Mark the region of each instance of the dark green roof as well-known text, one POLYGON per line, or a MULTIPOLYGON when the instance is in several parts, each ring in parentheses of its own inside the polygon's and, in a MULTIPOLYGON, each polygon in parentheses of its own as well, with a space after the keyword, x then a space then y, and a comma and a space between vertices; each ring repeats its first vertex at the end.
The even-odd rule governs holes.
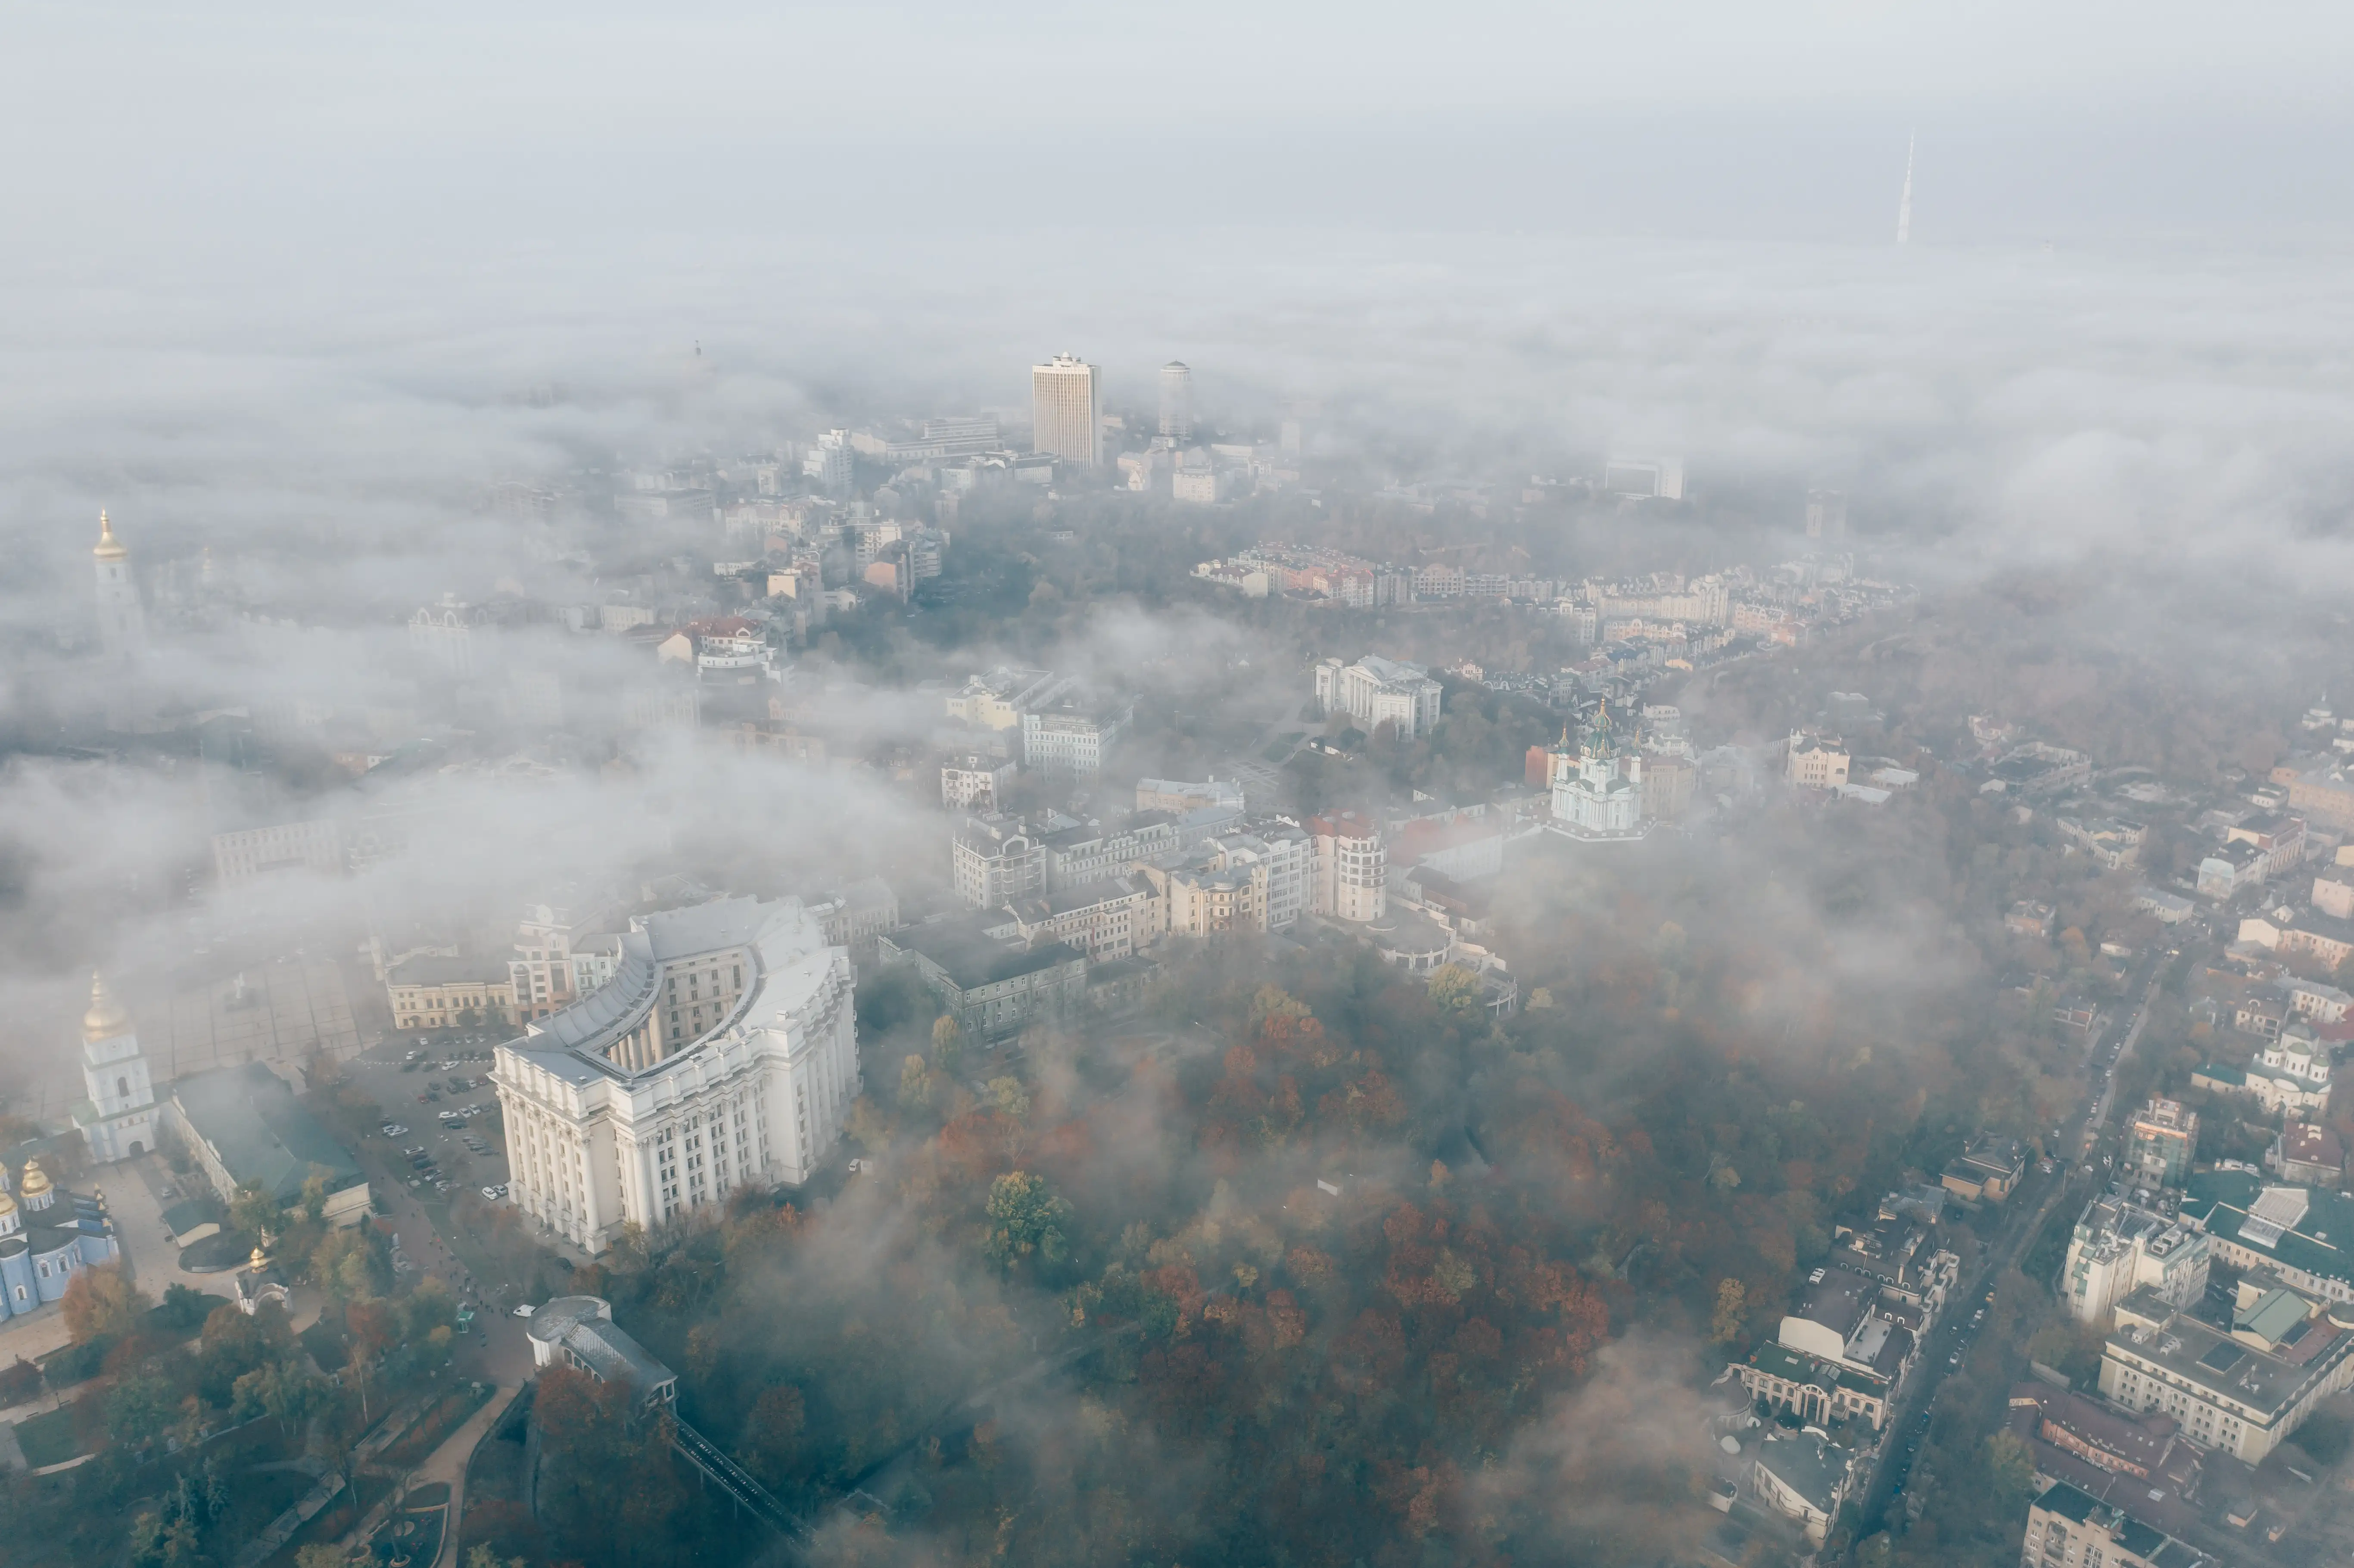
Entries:
POLYGON ((2190 1176, 2181 1212, 2211 1235, 2232 1242, 2316 1277, 2336 1279, 2354 1287, 2354 1195, 2317 1187, 2301 1187, 2307 1196, 2307 1209, 2296 1226, 2270 1245, 2240 1235, 2248 1210, 2266 1186, 2299 1185, 2265 1181, 2255 1174, 2239 1171, 2207 1171, 2190 1176))
POLYGON ((289 1086, 262 1064, 254 1063, 177 1080, 172 1095, 186 1122, 214 1150, 239 1187, 253 1183, 285 1205, 299 1201, 302 1185, 315 1168, 325 1171, 329 1191, 340 1191, 366 1179, 353 1157, 296 1098, 289 1086))

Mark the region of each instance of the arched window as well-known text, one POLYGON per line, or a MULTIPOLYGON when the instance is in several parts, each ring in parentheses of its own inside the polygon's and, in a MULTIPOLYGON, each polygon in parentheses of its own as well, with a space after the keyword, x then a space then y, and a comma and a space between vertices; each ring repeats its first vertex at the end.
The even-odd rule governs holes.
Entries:
POLYGON ((117 1085, 118 1097, 127 1099, 129 1093, 127 1076, 119 1075, 117 1085))

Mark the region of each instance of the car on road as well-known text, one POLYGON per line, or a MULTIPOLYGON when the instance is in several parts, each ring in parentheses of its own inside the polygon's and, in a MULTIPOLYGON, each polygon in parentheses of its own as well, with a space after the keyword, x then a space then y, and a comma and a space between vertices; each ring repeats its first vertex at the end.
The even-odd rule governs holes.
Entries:
POLYGON ((1958 1368, 1963 1355, 1957 1351, 1949 1357, 1949 1367, 1958 1368))
POLYGON ((512 1309, 512 1316, 521 1319, 526 1319, 532 1316, 536 1309, 532 1304, 519 1304, 512 1309))
POLYGON ((388 1139, 404 1135, 409 1130, 405 1125, 388 1122, 380 1128, 381 1134, 388 1139))
POLYGON ((479 1190, 485 1200, 495 1202, 501 1197, 502 1193, 499 1187, 493 1185, 485 1185, 479 1190))

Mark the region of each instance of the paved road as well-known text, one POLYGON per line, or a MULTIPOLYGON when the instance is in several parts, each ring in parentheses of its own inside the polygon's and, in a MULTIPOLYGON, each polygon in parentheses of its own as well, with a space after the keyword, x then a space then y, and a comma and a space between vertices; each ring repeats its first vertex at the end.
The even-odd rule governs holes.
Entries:
POLYGON ((2106 1185, 2108 1167, 2095 1164, 2089 1174, 2084 1167, 2112 1109, 2117 1068, 2138 1041, 2157 992, 2165 955, 2155 954, 2137 978, 2142 984, 2140 1001, 2121 1030, 2114 1023, 2090 1052, 2098 1087, 2073 1123, 2063 1127, 2066 1163, 2051 1177, 2031 1174, 2014 1196, 2016 1207, 1970 1278, 1960 1283, 1923 1352, 1919 1368, 1889 1423, 1872 1478, 1861 1496, 1861 1512, 1869 1529, 1880 1528, 1886 1510, 1903 1487, 1944 1379, 1967 1356, 1980 1325, 1969 1316, 1985 1304, 1996 1279, 2018 1262, 2062 1202, 2080 1202, 2106 1185))

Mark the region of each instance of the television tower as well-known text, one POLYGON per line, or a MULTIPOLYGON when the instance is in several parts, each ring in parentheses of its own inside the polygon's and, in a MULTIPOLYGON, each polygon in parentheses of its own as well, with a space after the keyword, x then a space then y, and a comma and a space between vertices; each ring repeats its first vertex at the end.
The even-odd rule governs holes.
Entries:
POLYGON ((1912 203, 1914 144, 1914 136, 1908 132, 1907 162, 1896 224, 1896 243, 1900 248, 1908 244, 1912 203))

